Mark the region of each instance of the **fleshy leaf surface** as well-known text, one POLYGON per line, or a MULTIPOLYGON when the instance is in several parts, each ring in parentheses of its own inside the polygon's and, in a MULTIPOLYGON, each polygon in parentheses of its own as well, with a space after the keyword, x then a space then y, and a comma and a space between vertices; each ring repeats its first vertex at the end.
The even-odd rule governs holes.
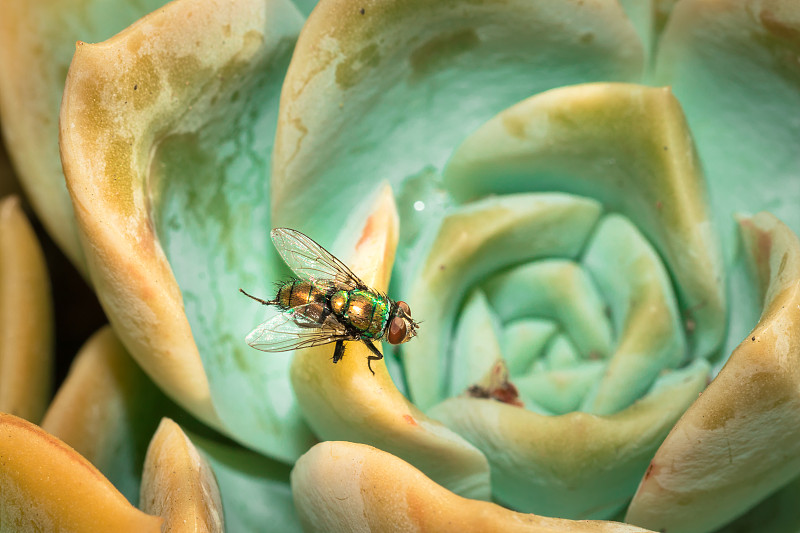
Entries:
POLYGON ((0 410, 39 423, 49 400, 53 366, 53 317, 49 279, 44 256, 36 236, 22 209, 19 197, 0 198, 0 410))
POLYGON ((703 175, 687 124, 678 102, 668 88, 654 88, 635 85, 597 83, 562 88, 532 97, 500 113, 467 138, 454 154, 444 172, 444 184, 453 195, 464 201, 489 195, 555 190, 597 199, 606 209, 619 212, 630 220, 663 258, 666 269, 674 279, 684 321, 691 324, 690 348, 697 357, 715 355, 723 339, 726 312, 722 255, 708 204, 703 175))
POLYGON ((626 522, 679 533, 710 531, 736 517, 797 476, 800 469, 800 343, 800 241, 790 229, 770 214, 762 213, 752 217, 742 217, 739 222, 743 244, 754 268, 754 281, 764 295, 762 315, 757 325, 733 352, 719 374, 687 411, 656 453, 628 510, 626 522))
POLYGON ((493 495, 501 502, 519 510, 552 516, 585 518, 610 517, 623 508, 647 467, 648 462, 674 424, 705 386, 709 368, 705 361, 699 360, 687 368, 668 373, 655 383, 647 395, 626 409, 611 415, 601 416, 578 412, 557 416, 548 416, 492 400, 459 397, 449 399, 430 410, 430 415, 443 422, 486 454, 492 468, 493 495))
POLYGON ((66 75, 73 53, 75 40, 94 42, 107 39, 141 17, 163 5, 167 0, 65 0, 4 1, 3 15, 0 19, 0 109, 2 133, 27 197, 49 234, 80 271, 87 274, 70 199, 65 186, 58 146, 58 119, 66 75))
POLYGON ((292 472, 292 485, 295 502, 305 531, 346 532, 357 532, 400 530, 417 532, 428 531, 461 531, 465 532, 510 531, 545 533, 593 532, 600 533, 646 533, 643 529, 616 522, 588 521, 576 521, 525 514, 512 511, 493 503, 463 498, 443 488, 411 465, 384 451, 365 445, 346 442, 325 442, 317 445, 299 459, 292 472))
POLYGON ((146 514, 132 506, 97 469, 70 447, 33 424, 12 415, 0 413, 0 530, 4 533, 20 533, 50 531, 107 531, 139 533, 161 532, 162 518, 146 514))
MULTIPOLYGON (((367 357, 373 353, 361 342, 347 342, 345 357, 334 366, 331 361, 334 348, 332 344, 296 351, 292 366, 292 383, 306 418, 316 434, 326 440, 345 439, 377 446, 401 457, 415 465, 436 481, 458 493, 481 499, 490 499, 489 472, 486 458, 474 447, 440 423, 428 417, 398 391, 389 375, 384 360, 372 362, 374 376, 367 367, 367 357)), ((379 291, 384 291, 389 280, 398 234, 396 213, 391 189, 386 184, 372 203, 373 213, 367 220, 354 254, 348 262, 356 274, 368 285, 379 291)))
POLYGON ((726 313, 722 259, 707 200, 702 172, 681 108, 668 89, 617 83, 594 83, 556 89, 529 98, 498 114, 468 137, 456 150, 444 170, 443 184, 460 204, 448 210, 440 226, 427 229, 421 265, 408 274, 409 300, 424 323, 416 340, 401 347, 412 398, 426 409, 445 398, 437 381, 460 365, 472 364, 451 338, 461 300, 479 285, 503 327, 534 319, 552 320, 558 331, 530 368, 510 374, 509 390, 517 390, 526 410, 505 403, 461 397, 448 400, 428 412, 482 450, 490 461, 494 497, 520 510, 573 518, 609 518, 623 509, 658 445, 705 385, 710 369, 704 358, 718 354, 723 338, 726 313))
POLYGON ((164 395, 136 364, 120 343, 110 327, 106 326, 89 338, 77 355, 65 380, 59 388, 42 421, 42 428, 68 444, 100 470, 129 501, 138 505, 143 465, 148 444, 162 417, 169 416, 184 420, 189 417, 164 395))
MULTIPOLYGON (((501 110, 525 97, 554 87, 597 80, 635 81, 641 79, 644 58, 641 40, 620 5, 614 0, 552 2, 547 0, 453 0, 432 3, 425 0, 372 0, 355 4, 347 0, 321 1, 309 18, 297 46, 282 94, 272 182, 275 224, 295 228, 330 242, 341 234, 358 234, 358 221, 349 218, 364 196, 369 197, 383 180, 388 180, 397 194, 403 225, 416 226, 412 204, 418 201, 431 206, 437 203, 436 180, 441 168, 464 136, 501 110), (337 217, 341 223, 329 224, 330 216, 337 217)), ((417 214, 423 225, 436 210, 429 208, 417 214)))
POLYGON ((423 411, 446 397, 444 379, 449 373, 449 366, 459 364, 457 360, 448 361, 448 333, 457 311, 457 305, 467 293, 467 289, 489 274, 520 262, 546 257, 575 257, 582 249, 600 214, 600 207, 595 201, 561 194, 519 194, 486 199, 455 210, 444 219, 425 260, 410 285, 408 301, 413 303, 415 316, 424 321, 415 339, 403 346, 402 354, 411 397, 423 411))
POLYGON ((67 80, 61 121, 64 168, 87 255, 89 269, 103 307, 124 345, 153 380, 171 397, 202 420, 269 455, 291 462, 314 441, 300 416, 289 383, 287 358, 263 355, 244 344, 247 329, 257 326, 251 303, 236 290, 242 286, 256 292, 284 273, 269 238, 268 168, 280 85, 302 18, 289 0, 179 0, 149 15, 107 42, 91 45, 79 43, 67 80))
POLYGON ((172 420, 164 417, 150 443, 145 460, 141 491, 141 507, 143 511, 164 518, 164 530, 177 533, 220 533, 224 531, 223 512, 219 488, 213 472, 208 464, 179 426, 172 420))
MULTIPOLYGON (((655 82, 670 86, 683 107, 707 176, 711 203, 729 258, 733 253, 736 233, 731 216, 737 212, 755 212, 766 208, 796 232, 800 231, 800 211, 795 207, 800 194, 800 162, 796 148, 800 133, 800 123, 793 117, 800 104, 800 64, 797 59, 800 48, 800 5, 792 0, 682 0, 676 3, 662 37, 655 63, 655 82), (769 179, 770 187, 762 187, 765 179, 769 179)), ((736 343, 742 336, 745 331, 736 332, 736 343)))

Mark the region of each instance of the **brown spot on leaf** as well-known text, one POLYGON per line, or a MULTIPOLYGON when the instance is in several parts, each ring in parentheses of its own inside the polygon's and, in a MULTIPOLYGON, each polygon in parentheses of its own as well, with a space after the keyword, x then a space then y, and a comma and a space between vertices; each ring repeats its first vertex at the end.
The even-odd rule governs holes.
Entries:
POLYGON ((651 461, 644 476, 644 480, 646 480, 651 477, 656 475, 660 472, 662 467, 658 465, 651 461))
POLYGON ((106 202, 113 204, 120 212, 126 215, 132 215, 134 207, 133 174, 134 176, 132 147, 133 138, 114 137, 108 144, 105 154, 105 161, 106 179, 100 181, 106 202))
POLYGON ((369 69, 376 67, 380 62, 380 58, 378 45, 373 43, 364 47, 357 52, 349 56, 336 66, 335 79, 338 86, 343 89, 347 89, 359 83, 366 75, 369 69))
POLYGON ((769 33, 778 38, 800 46, 800 28, 788 24, 772 11, 768 9, 765 9, 760 12, 759 17, 762 25, 769 33))
POLYGON ((481 40, 473 28, 466 28, 450 32, 444 33, 429 40, 415 49, 411 54, 410 59, 413 77, 417 78, 438 70, 451 61, 457 56, 477 47, 481 40))
POLYGON ((727 403, 710 403, 707 407, 707 412, 704 417, 705 429, 713 430, 723 427, 742 413, 766 412, 779 407, 789 401, 795 395, 794 388, 789 380, 775 372, 755 372, 748 376, 743 376, 739 381, 736 394, 727 403))
POLYGON ((491 399, 519 407, 525 406, 519 399, 518 389, 510 382, 507 366, 503 360, 499 360, 492 368, 489 373, 481 382, 468 387, 465 393, 468 397, 478 398, 491 399))
POLYGON ((507 132, 513 137, 520 139, 525 139, 525 122, 515 115, 508 113, 502 115, 502 123, 507 132))

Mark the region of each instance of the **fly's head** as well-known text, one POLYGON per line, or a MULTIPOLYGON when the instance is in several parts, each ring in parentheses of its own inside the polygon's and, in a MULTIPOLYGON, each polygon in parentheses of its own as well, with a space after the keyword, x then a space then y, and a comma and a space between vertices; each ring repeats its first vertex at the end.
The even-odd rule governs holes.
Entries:
POLYGON ((389 323, 387 339, 390 344, 397 345, 408 341, 412 338, 416 336, 416 328, 420 325, 411 318, 411 310, 407 303, 403 301, 398 301, 395 306, 394 311, 389 323))

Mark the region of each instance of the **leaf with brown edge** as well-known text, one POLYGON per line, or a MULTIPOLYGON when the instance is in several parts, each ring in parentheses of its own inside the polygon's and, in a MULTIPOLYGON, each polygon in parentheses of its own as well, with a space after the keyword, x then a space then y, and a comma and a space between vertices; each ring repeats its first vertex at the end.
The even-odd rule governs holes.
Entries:
POLYGON ((264 185, 283 74, 303 19, 289 0, 177 0, 154 12, 102 44, 79 43, 67 78, 61 114, 61 148, 65 175, 85 247, 87 262, 99 299, 121 341, 141 367, 167 395, 205 423, 268 455, 290 463, 314 442, 289 389, 288 360, 256 353, 244 341, 254 310, 235 289, 273 281, 271 260, 278 257, 268 240, 270 191, 264 185))
POLYGON ((9 197, 0 201, 0 411, 10 413, 35 422, 39 422, 49 400, 52 377, 53 321, 49 279, 43 254, 33 229, 24 215, 18 197, 9 197))
POLYGON ((64 181, 58 146, 58 114, 64 87, 64 81, 77 39, 93 42, 107 39, 145 14, 162 6, 167 0, 114 0, 109 3, 86 0, 34 0, 3 2, 3 15, 0 19, 0 112, 4 139, 27 199, 50 236, 85 277, 87 273, 71 203, 64 181))
POLYGON ((106 531, 139 533, 160 532, 162 519, 142 512, 132 506, 95 467, 66 444, 31 423, 12 415, 0 414, 0 523, 5 529, 19 533, 47 531, 106 531))
POLYGON ((790 229, 769 213, 761 213, 752 217, 740 217, 739 222, 744 250, 754 267, 755 280, 764 295, 763 312, 757 325, 733 352, 721 371, 675 426, 654 457, 629 508, 626 521, 647 527, 681 533, 709 531, 739 516, 800 473, 800 330, 800 242, 790 229))
MULTIPOLYGON (((292 383, 305 417, 316 434, 326 440, 346 440, 368 443, 402 457, 422 470, 438 482, 459 493, 482 499, 489 499, 489 473, 486 458, 474 447, 438 422, 428 417, 407 400, 397 389, 389 375, 384 361, 373 361, 374 376, 367 367, 367 357, 372 354, 362 342, 347 342, 344 358, 334 365, 331 361, 334 346, 330 345, 296 351, 292 365, 292 383)), ((397 241, 397 218, 391 189, 385 185, 372 206, 373 211, 366 223, 354 255, 344 260, 365 283, 380 291, 386 290, 397 241)))
POLYGON ((224 531, 223 512, 219 489, 213 471, 178 425, 170 419, 164 418, 152 439, 146 456, 141 491, 141 506, 144 511, 165 518, 164 531, 179 533, 216 533, 224 531))
POLYGON ((538 533, 643 533, 647 531, 636 527, 611 521, 575 521, 514 512, 492 503, 464 498, 445 489, 408 463, 382 450, 369 446, 347 442, 324 442, 317 445, 299 459, 292 472, 292 486, 296 506, 305 531, 345 532, 358 531, 455 531, 463 532, 508 531, 538 533))

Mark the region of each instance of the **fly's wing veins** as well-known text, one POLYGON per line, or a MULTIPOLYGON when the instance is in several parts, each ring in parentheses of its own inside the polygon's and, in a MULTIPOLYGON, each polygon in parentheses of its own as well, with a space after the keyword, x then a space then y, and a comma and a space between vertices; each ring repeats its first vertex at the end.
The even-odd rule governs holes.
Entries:
POLYGON ((366 284, 343 263, 323 247, 301 232, 287 228, 277 228, 271 231, 271 236, 276 248, 286 263, 299 277, 316 282, 324 282, 330 280, 352 289, 370 290, 366 284))
POLYGON ((318 316, 317 303, 311 303, 279 313, 261 324, 249 333, 246 338, 246 342, 254 348, 267 352, 277 352, 322 345, 342 340, 356 340, 333 315, 329 315, 322 324, 307 315, 318 316))

